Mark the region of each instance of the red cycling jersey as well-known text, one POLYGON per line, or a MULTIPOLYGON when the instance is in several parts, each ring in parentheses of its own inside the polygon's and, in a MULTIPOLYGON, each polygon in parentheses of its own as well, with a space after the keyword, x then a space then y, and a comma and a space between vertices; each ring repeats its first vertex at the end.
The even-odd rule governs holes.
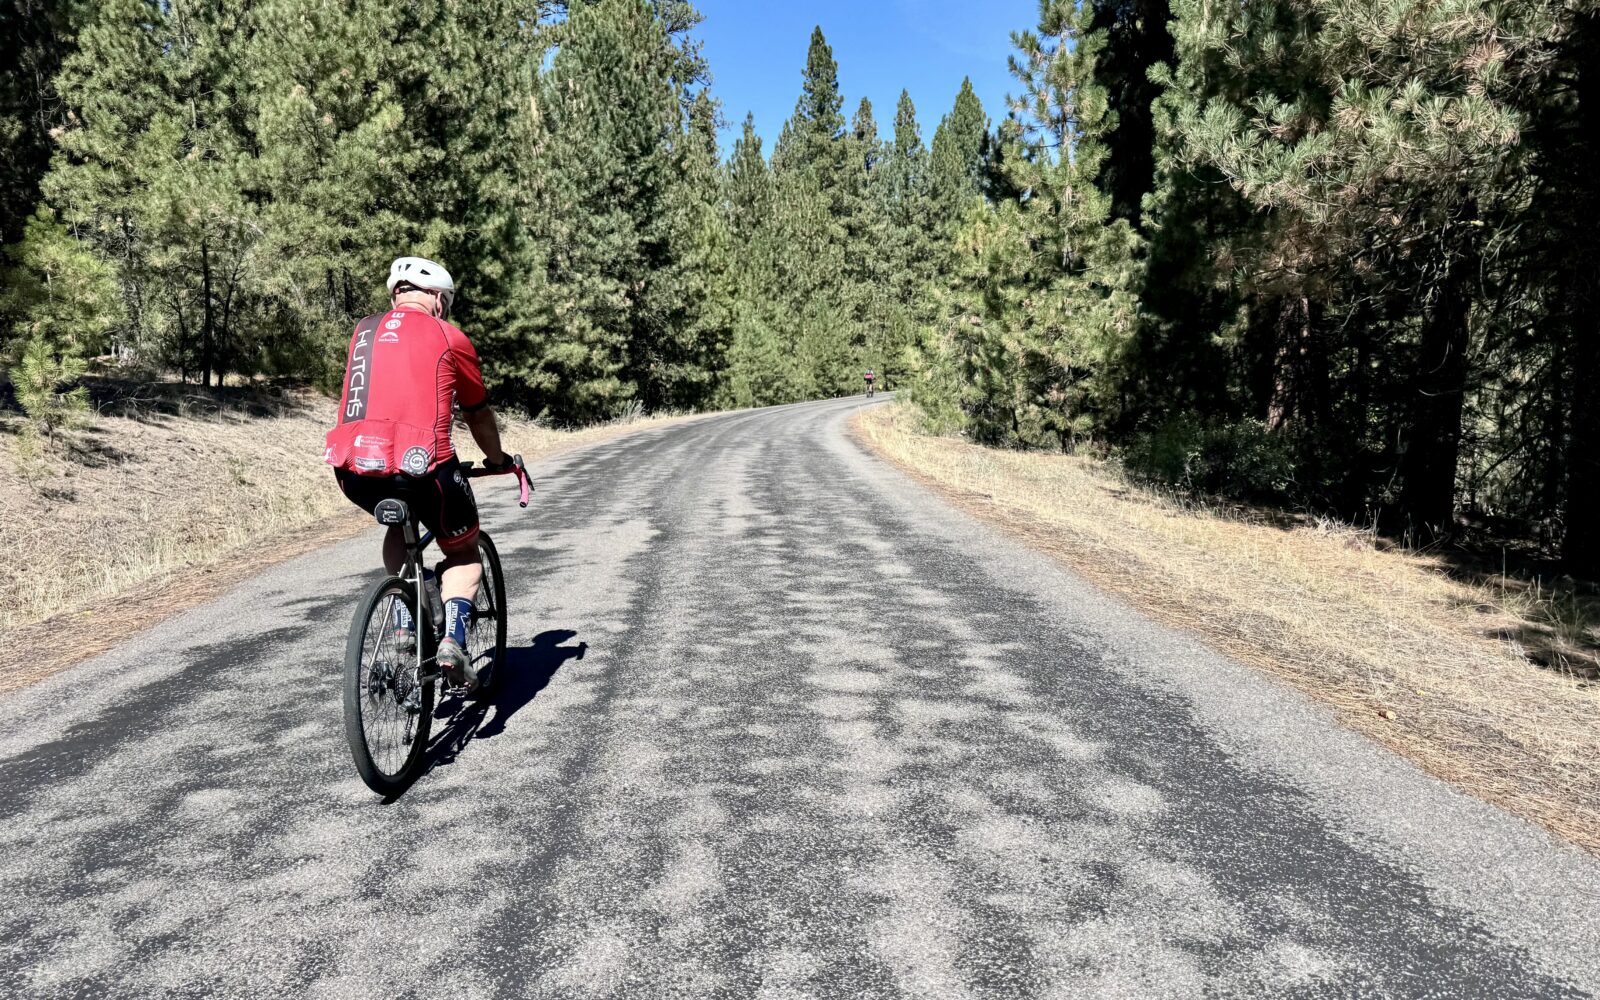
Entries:
POLYGON ((478 358, 470 342, 459 329, 415 307, 404 307, 361 319, 351 338, 338 425, 327 434, 325 459, 329 464, 363 475, 424 475, 455 454, 451 440, 452 398, 468 411, 484 406, 486 399, 478 358))

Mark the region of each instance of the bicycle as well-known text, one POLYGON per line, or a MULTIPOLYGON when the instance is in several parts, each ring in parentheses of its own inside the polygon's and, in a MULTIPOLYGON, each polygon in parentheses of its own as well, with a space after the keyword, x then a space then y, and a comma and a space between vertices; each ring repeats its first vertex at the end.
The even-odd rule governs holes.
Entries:
MULTIPOLYGON (((373 511, 376 521, 386 526, 402 526, 407 555, 401 572, 375 581, 365 593, 352 624, 346 645, 343 688, 345 731, 357 771, 369 789, 386 796, 400 792, 416 778, 424 759, 431 728, 436 684, 444 677, 435 660, 443 613, 442 603, 430 590, 423 564, 423 552, 433 540, 432 532, 419 535, 420 522, 402 500, 383 499, 373 511), (404 605, 413 623, 408 644, 402 640, 396 608, 404 605)), ((505 587, 498 552, 488 534, 480 529, 477 545, 483 573, 468 629, 467 649, 479 676, 478 689, 445 688, 446 697, 470 694, 487 701, 496 692, 506 647, 505 587)), ((529 506, 530 484, 521 456, 514 456, 508 472, 490 471, 466 462, 461 465, 466 478, 512 473, 518 478, 520 507, 529 506)))

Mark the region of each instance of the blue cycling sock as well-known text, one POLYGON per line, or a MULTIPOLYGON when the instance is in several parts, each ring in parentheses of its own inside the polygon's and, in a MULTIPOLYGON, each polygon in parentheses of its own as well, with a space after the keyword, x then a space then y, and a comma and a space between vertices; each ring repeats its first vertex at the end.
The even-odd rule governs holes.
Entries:
POLYGON ((452 598, 445 603, 445 635, 453 639, 464 648, 466 644, 466 635, 473 608, 473 602, 464 598, 452 598))
POLYGON ((397 600, 393 604, 393 612, 396 628, 403 630, 411 630, 413 626, 413 618, 408 606, 401 601, 397 600))

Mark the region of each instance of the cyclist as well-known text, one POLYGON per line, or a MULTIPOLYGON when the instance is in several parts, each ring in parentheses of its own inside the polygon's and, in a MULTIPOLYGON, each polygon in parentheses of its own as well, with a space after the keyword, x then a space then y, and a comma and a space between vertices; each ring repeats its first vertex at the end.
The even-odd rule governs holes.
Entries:
POLYGON ((875 372, 871 369, 867 369, 864 374, 864 378, 866 386, 866 392, 870 397, 874 388, 875 372))
MULTIPOLYGON (((486 457, 486 467, 496 471, 510 469, 486 395, 476 351, 462 332, 446 320, 454 297, 454 281, 443 266, 421 257, 401 257, 392 262, 386 284, 391 296, 391 310, 361 319, 352 334, 337 425, 327 434, 325 455, 346 498, 370 514, 384 498, 402 499, 435 536, 444 555, 440 585, 445 614, 444 635, 438 646, 437 662, 452 685, 472 687, 477 683, 466 652, 466 633, 482 571, 477 553, 478 517, 474 496, 463 474, 451 441, 452 401, 459 404, 469 430, 486 457)), ((383 562, 389 573, 398 573, 406 561, 403 529, 391 525, 383 545, 383 562)), ((409 611, 400 604, 399 641, 407 647, 416 641, 409 611)))

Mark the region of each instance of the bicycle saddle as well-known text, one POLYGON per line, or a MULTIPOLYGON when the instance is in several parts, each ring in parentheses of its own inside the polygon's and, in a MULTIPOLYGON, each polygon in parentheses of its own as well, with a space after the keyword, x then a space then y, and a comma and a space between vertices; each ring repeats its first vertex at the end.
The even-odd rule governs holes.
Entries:
POLYGON ((409 510, 407 505, 402 501, 392 498, 381 500, 375 507, 374 516, 379 524, 390 525, 398 525, 405 524, 409 519, 409 510))

